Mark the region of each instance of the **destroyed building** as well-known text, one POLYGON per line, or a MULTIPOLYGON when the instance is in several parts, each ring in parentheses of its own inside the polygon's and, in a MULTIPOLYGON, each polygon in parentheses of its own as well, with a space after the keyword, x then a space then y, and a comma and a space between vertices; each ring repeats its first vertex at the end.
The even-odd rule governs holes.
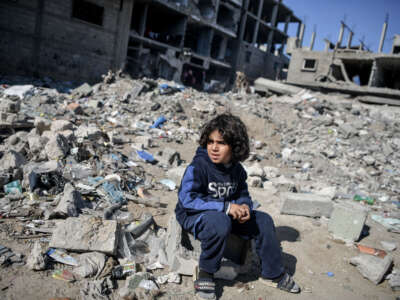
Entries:
POLYGON ((341 22, 339 37, 336 44, 328 40, 325 40, 326 45, 324 51, 313 51, 313 47, 315 39, 315 33, 312 35, 311 42, 309 47, 302 47, 304 32, 304 28, 301 32, 300 37, 289 38, 287 51, 291 56, 287 79, 288 83, 310 88, 316 88, 331 91, 338 91, 360 96, 364 101, 379 103, 388 103, 388 98, 395 98, 400 99, 400 35, 395 35, 390 53, 382 53, 384 41, 385 40, 388 23, 384 23, 377 54, 373 52, 366 47, 362 41, 357 45, 352 45, 354 33, 344 22, 341 22), (343 45, 343 37, 346 30, 348 30, 348 39, 346 45, 343 45))
POLYGON ((231 84, 236 71, 243 71, 251 80, 259 77, 264 77, 274 79, 282 77, 282 69, 288 66, 288 58, 283 54, 288 36, 289 23, 298 23, 297 38, 300 34, 301 20, 294 15, 292 11, 279 0, 117 0, 69 0, 65 1, 25 0, 5 0, 0 3, 0 65, 3 73, 42 76, 48 76, 58 79, 68 79, 94 81, 109 70, 125 69, 135 76, 161 77, 198 88, 204 88, 216 81, 225 85, 231 84))

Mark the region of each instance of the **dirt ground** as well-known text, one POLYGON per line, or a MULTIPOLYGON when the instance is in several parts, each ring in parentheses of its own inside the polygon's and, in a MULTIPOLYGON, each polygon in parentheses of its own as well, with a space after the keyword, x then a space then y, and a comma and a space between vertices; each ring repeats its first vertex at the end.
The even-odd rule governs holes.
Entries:
MULTIPOLYGON (((258 188, 250 188, 250 192, 254 200, 258 201, 262 206, 258 209, 268 213, 273 217, 283 252, 285 266, 291 272, 302 289, 301 295, 294 295, 279 291, 265 286, 257 280, 257 274, 241 275, 233 282, 217 280, 217 294, 219 299, 245 299, 249 300, 280 299, 294 299, 298 300, 313 299, 396 299, 400 296, 400 292, 392 292, 386 280, 377 286, 366 279, 348 262, 351 257, 358 255, 357 248, 334 241, 330 238, 327 228, 327 221, 323 220, 297 216, 280 215, 279 210, 282 201, 278 196, 269 194, 266 190, 258 188), (326 272, 332 272, 335 276, 329 277, 326 272)), ((69 283, 51 278, 53 270, 64 266, 54 264, 50 270, 35 272, 30 270, 24 265, 20 266, 14 265, 0 269, 0 299, 24 300, 49 299, 56 297, 67 297, 71 299, 77 299, 82 282, 69 283)), ((6 229, 21 226, 22 222, 14 219, 2 219, 0 223, 0 244, 22 253, 27 257, 35 239, 25 240, 16 240, 8 235, 6 229)), ((398 234, 388 232, 380 225, 368 219, 366 224, 369 228, 369 234, 361 239, 362 244, 379 248, 380 241, 386 241, 399 243, 400 239, 398 234)), ((176 191, 161 191, 150 191, 161 198, 161 202, 167 207, 163 210, 149 209, 155 216, 155 221, 159 226, 166 227, 168 219, 173 212, 177 200, 176 191)), ((183 277, 182 284, 170 284, 162 287, 163 294, 159 299, 193 299, 193 285, 191 277, 183 277)), ((266 124, 264 120, 248 114, 239 112, 249 129, 250 136, 263 141, 266 137, 266 129, 271 124, 266 124)), ((184 144, 165 144, 165 146, 174 147, 181 155, 182 159, 190 162, 197 146, 195 143, 188 142, 184 144)), ((159 167, 146 165, 146 171, 153 174, 155 178, 161 178, 164 174, 159 167)), ((279 137, 275 137, 265 141, 269 147, 279 149, 279 137)), ((129 210, 136 213, 147 210, 135 204, 129 204, 129 210)), ((392 253, 397 266, 400 259, 399 249, 392 253)), ((261 161, 261 165, 272 164, 274 159, 261 161)), ((124 286, 124 281, 118 281, 119 287, 124 286)), ((160 140, 160 148, 164 145, 160 140)))

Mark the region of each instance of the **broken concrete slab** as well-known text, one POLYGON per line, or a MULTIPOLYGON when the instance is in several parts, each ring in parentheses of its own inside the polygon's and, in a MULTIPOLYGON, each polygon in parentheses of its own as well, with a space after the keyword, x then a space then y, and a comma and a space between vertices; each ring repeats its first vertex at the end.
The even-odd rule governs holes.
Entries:
POLYGON ((49 246, 53 248, 60 248, 68 250, 88 252, 89 251, 96 251, 111 255, 114 255, 117 247, 117 239, 119 231, 119 227, 116 221, 112 220, 104 220, 98 217, 85 216, 81 216, 78 218, 71 217, 58 223, 53 233, 49 246))
POLYGON ((27 267, 32 270, 38 271, 47 269, 46 268, 47 260, 47 255, 45 255, 47 249, 44 247, 42 245, 39 241, 36 241, 33 246, 31 253, 27 260, 27 267))
POLYGON ((262 178, 265 176, 265 173, 262 167, 259 163, 255 163, 249 167, 246 167, 245 169, 247 173, 248 176, 256 176, 262 178))
POLYGON ((85 83, 83 84, 77 88, 74 89, 71 93, 73 96, 78 98, 85 97, 89 96, 92 92, 93 90, 91 86, 87 83, 85 83))
POLYGON ((75 132, 75 136, 78 138, 88 139, 93 140, 95 140, 101 137, 102 133, 102 132, 96 125, 92 124, 88 126, 87 125, 83 125, 79 126, 75 132))
POLYGON ((279 94, 287 94, 291 95, 299 93, 302 89, 291 85, 285 84, 272 80, 271 80, 264 78, 257 78, 254 83, 254 87, 256 91, 267 92, 271 92, 269 91, 275 92, 279 94))
POLYGON ((34 125, 40 135, 45 131, 48 130, 50 130, 52 123, 51 121, 45 118, 41 117, 36 117, 34 121, 34 125))
POLYGON ((367 217, 367 210, 358 203, 351 203, 342 202, 334 205, 333 211, 330 219, 328 225, 328 230, 332 235, 334 239, 338 239, 347 242, 353 242, 358 240, 360 236, 367 217))
POLYGON ((283 203, 280 210, 280 214, 286 214, 303 216, 314 217, 322 217, 320 216, 330 217, 333 208, 333 204, 332 200, 328 197, 320 195, 304 193, 282 193, 281 196, 283 199, 283 203))
POLYGON ((13 96, 17 96, 21 99, 24 99, 26 96, 31 95, 32 95, 34 90, 34 86, 32 85, 14 85, 4 90, 3 93, 6 95, 13 96))
POLYGON ((3 156, 0 161, 0 171, 3 172, 11 172, 15 169, 17 169, 21 167, 26 164, 26 159, 19 153, 13 150, 8 150, 3 156))
POLYGON ((182 166, 178 167, 169 169, 166 173, 167 177, 172 180, 178 185, 180 185, 180 183, 185 172, 186 168, 185 166, 182 166))
POLYGON ((68 130, 73 130, 73 125, 70 121, 66 120, 56 120, 51 123, 51 128, 50 128, 52 132, 56 132, 68 130))
POLYGON ((54 211, 50 214, 49 218, 57 218, 76 217, 81 213, 81 209, 85 207, 83 200, 80 193, 73 187, 71 183, 67 183, 64 187, 64 191, 63 196, 54 211))
POLYGON ((67 153, 68 153, 70 148, 67 140, 63 135, 59 134, 55 135, 52 135, 49 140, 45 146, 44 150, 46 155, 49 160, 56 160, 62 158, 64 158, 67 153))
POLYGON ((377 256, 370 255, 366 254, 362 254, 358 256, 351 258, 350 263, 351 264, 356 266, 358 270, 362 275, 364 277, 368 279, 377 285, 381 282, 384 276, 388 271, 393 262, 392 256, 386 255, 383 259, 377 256))

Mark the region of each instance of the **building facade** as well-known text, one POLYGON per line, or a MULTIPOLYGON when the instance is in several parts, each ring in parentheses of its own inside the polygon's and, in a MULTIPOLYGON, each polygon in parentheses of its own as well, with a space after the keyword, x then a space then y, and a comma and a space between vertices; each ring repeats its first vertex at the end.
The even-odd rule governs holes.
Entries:
POLYGON ((201 89, 210 85, 214 82, 222 83, 227 86, 233 82, 236 70, 244 72, 251 80, 261 76, 274 79, 283 77, 281 70, 288 66, 289 60, 284 54, 289 23, 297 23, 299 36, 301 21, 279 0, 2 0, 0 4, 0 73, 5 74, 16 74, 42 76, 49 76, 57 79, 95 82, 109 70, 123 69, 135 76, 161 77, 179 82, 201 89))

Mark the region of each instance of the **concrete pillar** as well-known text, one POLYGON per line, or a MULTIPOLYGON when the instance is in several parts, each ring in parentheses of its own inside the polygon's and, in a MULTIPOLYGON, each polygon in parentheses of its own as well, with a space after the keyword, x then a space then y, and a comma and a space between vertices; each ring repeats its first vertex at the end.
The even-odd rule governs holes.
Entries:
POLYGON ((272 46, 275 28, 276 26, 277 17, 280 3, 281 1, 279 0, 279 2, 275 4, 275 5, 272 12, 271 21, 271 26, 274 28, 269 32, 268 37, 268 42, 267 40, 268 47, 267 52, 271 53, 273 48, 272 46))
POLYGON ((326 39, 324 40, 325 44, 325 49, 324 50, 325 52, 329 52, 331 42, 328 40, 326 39))
POLYGON ((284 33, 287 34, 289 25, 291 19, 291 15, 288 15, 286 18, 285 22, 284 33))
POLYGON ((381 53, 383 49, 384 41, 386 36, 387 28, 388 23, 386 21, 383 26, 380 40, 378 51, 378 53, 381 53))
POLYGON ((257 38, 258 34, 260 21, 263 8, 264 0, 260 0, 259 3, 258 11, 257 14, 257 18, 254 33, 253 32, 252 44, 255 44, 257 42, 257 38))
POLYGON ((312 51, 314 46, 316 36, 316 32, 315 31, 312 33, 310 47, 310 51, 312 51))
POLYGON ((299 47, 302 48, 304 36, 305 30, 305 24, 303 23, 301 23, 300 33, 299 40, 299 47))
POLYGON ((298 39, 300 37, 301 25, 303 23, 299 22, 298 24, 296 36, 298 39))
POLYGON ((351 30, 349 33, 348 41, 347 46, 348 49, 352 48, 351 47, 352 39, 354 34, 351 30))
POLYGON ((218 57, 219 60, 223 60, 225 58, 226 48, 227 50, 228 38, 226 37, 224 37, 223 40, 222 40, 219 48, 218 57))
POLYGON ((139 35, 143 37, 145 32, 146 27, 147 19, 149 4, 146 4, 144 8, 144 10, 142 18, 140 21, 139 34, 139 35))
POLYGON ((114 48, 114 66, 115 70, 122 69, 124 68, 127 55, 129 39, 130 26, 132 17, 133 5, 133 0, 122 0, 120 5, 123 5, 123 10, 119 12, 118 21, 118 25, 117 34, 115 35, 114 48))
POLYGON ((343 22, 341 22, 341 25, 339 35, 338 41, 336 45, 336 48, 339 48, 341 46, 343 38, 345 26, 343 22))

